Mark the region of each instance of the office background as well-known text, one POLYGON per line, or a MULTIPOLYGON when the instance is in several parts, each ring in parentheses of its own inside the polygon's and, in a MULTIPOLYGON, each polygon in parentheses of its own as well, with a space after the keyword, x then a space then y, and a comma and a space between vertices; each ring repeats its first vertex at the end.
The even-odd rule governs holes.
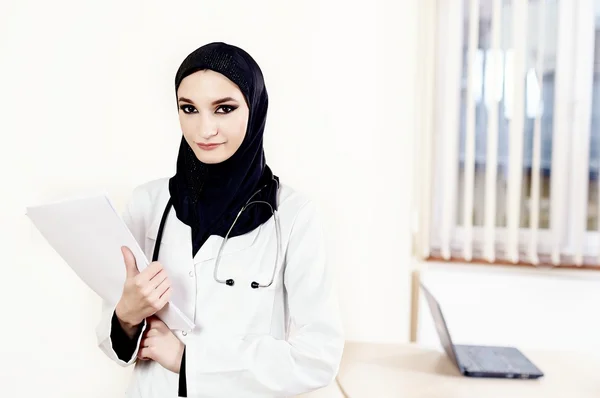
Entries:
MULTIPOLYGON (((597 305, 600 301, 600 272, 588 270, 545 271, 528 267, 490 266, 418 261, 412 237, 418 223, 414 211, 419 207, 422 110, 423 39, 436 32, 421 22, 430 20, 434 2, 418 0, 353 2, 337 0, 292 2, 231 0, 227 2, 75 1, 4 0, 0 5, 1 177, 4 183, 0 215, 3 269, 1 346, 2 366, 1 396, 92 397, 114 396, 125 387, 130 369, 117 368, 96 347, 94 331, 101 303, 75 276, 46 243, 25 216, 25 206, 84 192, 106 191, 121 209, 135 185, 173 173, 180 136, 173 85, 176 67, 189 52, 205 42, 221 40, 242 46, 257 59, 263 70, 271 99, 265 143, 268 162, 283 180, 312 196, 323 209, 348 340, 406 343, 410 339, 411 271, 419 269, 443 305, 454 337, 463 342, 524 345, 531 348, 598 349, 597 305), (356 210, 371 217, 354 217, 356 210)), ((438 346, 430 318, 422 305, 419 315, 418 340, 425 345, 438 346)))

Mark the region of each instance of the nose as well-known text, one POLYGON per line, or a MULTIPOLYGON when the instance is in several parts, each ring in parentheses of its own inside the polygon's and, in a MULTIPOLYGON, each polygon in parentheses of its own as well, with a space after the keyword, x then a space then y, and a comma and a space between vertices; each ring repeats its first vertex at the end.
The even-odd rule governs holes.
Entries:
POLYGON ((218 131, 218 127, 217 124, 212 117, 208 116, 201 117, 196 130, 199 134, 201 138, 205 140, 210 138, 216 135, 218 131))
POLYGON ((205 139, 208 139, 216 135, 217 134, 217 130, 216 128, 213 128, 209 129, 205 129, 201 130, 201 137, 205 139))

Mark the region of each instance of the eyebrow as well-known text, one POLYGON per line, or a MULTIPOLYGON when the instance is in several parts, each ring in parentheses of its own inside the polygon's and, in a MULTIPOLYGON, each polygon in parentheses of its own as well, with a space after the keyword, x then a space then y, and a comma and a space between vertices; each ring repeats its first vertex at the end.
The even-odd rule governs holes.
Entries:
MULTIPOLYGON (((230 97, 226 97, 219 99, 212 102, 212 105, 218 105, 227 102, 233 101, 237 102, 234 98, 230 97)), ((185 102, 193 104, 194 102, 191 100, 184 97, 180 97, 178 101, 181 102, 185 102)))

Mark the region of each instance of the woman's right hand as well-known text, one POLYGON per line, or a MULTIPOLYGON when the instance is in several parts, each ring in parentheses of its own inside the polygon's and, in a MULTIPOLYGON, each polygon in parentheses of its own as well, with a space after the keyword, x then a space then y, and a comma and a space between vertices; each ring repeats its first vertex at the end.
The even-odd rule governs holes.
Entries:
POLYGON ((171 295, 171 284, 163 267, 160 263, 156 261, 151 263, 141 272, 139 272, 134 255, 128 247, 124 246, 121 248, 126 268, 126 280, 124 284, 123 292, 115 310, 117 317, 123 326, 127 329, 132 329, 138 326, 146 318, 153 315, 165 306, 169 300, 171 295))

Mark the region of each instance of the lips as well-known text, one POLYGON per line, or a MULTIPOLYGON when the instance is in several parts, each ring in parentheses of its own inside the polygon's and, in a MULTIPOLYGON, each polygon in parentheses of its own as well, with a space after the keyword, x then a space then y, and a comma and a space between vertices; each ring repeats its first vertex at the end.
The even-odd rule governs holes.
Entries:
POLYGON ((197 145, 200 149, 205 150, 211 150, 215 149, 221 145, 223 144, 207 144, 197 143, 197 145))

